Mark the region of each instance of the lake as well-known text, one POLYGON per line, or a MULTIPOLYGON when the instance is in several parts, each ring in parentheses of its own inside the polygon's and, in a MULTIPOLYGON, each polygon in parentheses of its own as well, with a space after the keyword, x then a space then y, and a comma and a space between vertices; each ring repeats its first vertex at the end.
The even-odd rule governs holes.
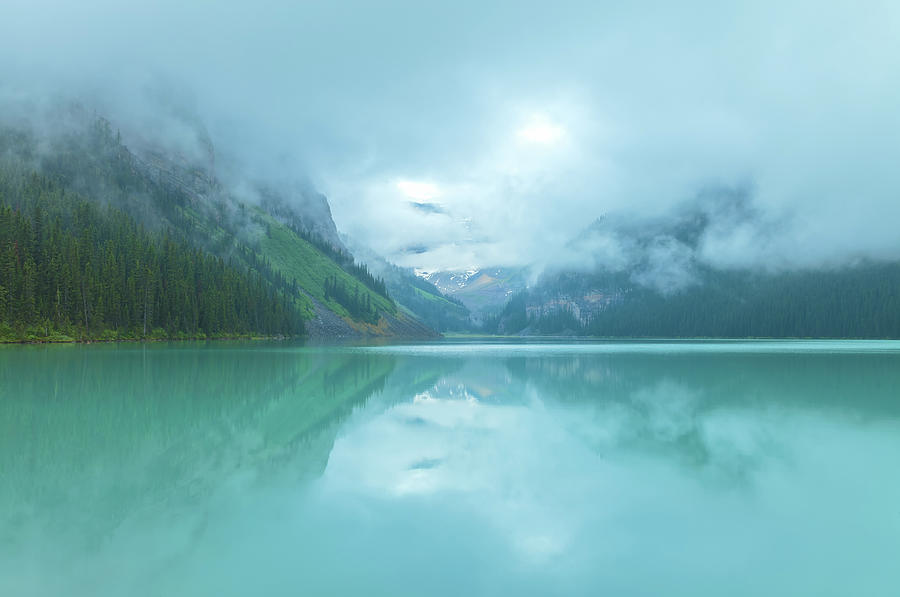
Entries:
POLYGON ((286 343, 238 342, 0 347, 0 594, 13 596, 332 595, 855 595, 897 595, 900 578, 900 342, 820 341, 555 343, 445 341, 431 344, 315 347, 286 343))

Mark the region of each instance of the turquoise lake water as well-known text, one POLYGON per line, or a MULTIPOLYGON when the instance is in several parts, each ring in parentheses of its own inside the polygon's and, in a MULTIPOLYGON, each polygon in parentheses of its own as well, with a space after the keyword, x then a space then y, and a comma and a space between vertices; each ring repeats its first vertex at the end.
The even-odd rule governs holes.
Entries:
POLYGON ((197 343, 0 347, 0 596, 324 595, 729 595, 892 596, 900 592, 900 342, 776 342, 481 343, 449 342, 403 346, 314 347, 280 343, 197 343))

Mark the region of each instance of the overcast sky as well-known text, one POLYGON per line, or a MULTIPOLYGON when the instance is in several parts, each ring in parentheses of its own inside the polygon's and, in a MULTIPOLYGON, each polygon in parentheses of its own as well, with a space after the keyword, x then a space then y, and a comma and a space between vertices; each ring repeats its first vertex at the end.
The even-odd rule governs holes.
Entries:
POLYGON ((544 1, 363 2, 234 1, 4 0, 0 25, 0 84, 5 95, 90 95, 105 102, 114 119, 140 118, 151 81, 167 80, 167 88, 203 118, 219 150, 232 152, 259 174, 283 178, 308 178, 329 198, 338 228, 397 262, 431 269, 543 261, 600 214, 613 213, 639 218, 665 215, 709 188, 751 188, 755 218, 724 221, 706 236, 699 257, 719 266, 759 265, 810 266, 842 264, 863 257, 900 259, 900 2, 697 2, 623 3, 544 1))

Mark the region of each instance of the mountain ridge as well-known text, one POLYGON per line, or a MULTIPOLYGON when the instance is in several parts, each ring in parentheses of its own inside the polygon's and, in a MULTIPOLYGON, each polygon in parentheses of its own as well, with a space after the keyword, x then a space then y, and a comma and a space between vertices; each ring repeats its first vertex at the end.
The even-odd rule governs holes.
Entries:
MULTIPOLYGON (((699 257, 705 233, 715 223, 705 211, 687 209, 668 220, 658 218, 644 226, 639 222, 618 223, 608 218, 596 220, 569 244, 575 256, 568 265, 545 270, 531 285, 512 296, 500 313, 485 320, 484 331, 504 334, 621 337, 673 337, 900 338, 900 261, 869 261, 828 268, 784 270, 746 267, 716 268, 699 257), (571 265, 572 260, 582 261, 578 268, 571 265)), ((740 196, 725 197, 733 212, 750 213, 740 196)))
MULTIPOLYGON (((210 140, 207 158, 200 164, 173 153, 144 148, 141 156, 123 143, 121 134, 105 118, 83 118, 58 134, 41 136, 26 127, 4 127, 0 135, 0 157, 9 171, 36 172, 57 182, 62 192, 73 192, 103 208, 118 208, 154 234, 172 235, 181 241, 250 271, 262 272, 269 286, 287 295, 311 327, 310 336, 323 338, 380 336, 433 337, 435 332, 407 311, 398 310, 382 284, 352 258, 340 240, 324 195, 308 195, 299 208, 288 196, 270 186, 256 204, 247 201, 253 193, 237 193, 220 179, 215 170, 215 151, 210 140), (327 319, 328 325, 315 327, 327 319)), ((20 322, 18 337, 37 337, 26 332, 24 322, 20 322)), ((6 198, 14 206, 21 201, 14 196, 6 198)), ((96 337, 99 330, 83 330, 96 337)))

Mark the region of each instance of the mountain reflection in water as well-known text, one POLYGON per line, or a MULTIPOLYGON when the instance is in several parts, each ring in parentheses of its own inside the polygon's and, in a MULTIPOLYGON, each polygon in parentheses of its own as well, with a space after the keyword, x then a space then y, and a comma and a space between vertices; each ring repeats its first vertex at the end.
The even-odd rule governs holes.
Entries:
POLYGON ((446 594, 793 595, 887 594, 900 580, 894 561, 900 550, 900 484, 895 471, 900 454, 900 345, 888 342, 439 344, 399 347, 304 347, 276 342, 102 346, 2 347, 0 359, 0 593, 44 595, 446 594))

